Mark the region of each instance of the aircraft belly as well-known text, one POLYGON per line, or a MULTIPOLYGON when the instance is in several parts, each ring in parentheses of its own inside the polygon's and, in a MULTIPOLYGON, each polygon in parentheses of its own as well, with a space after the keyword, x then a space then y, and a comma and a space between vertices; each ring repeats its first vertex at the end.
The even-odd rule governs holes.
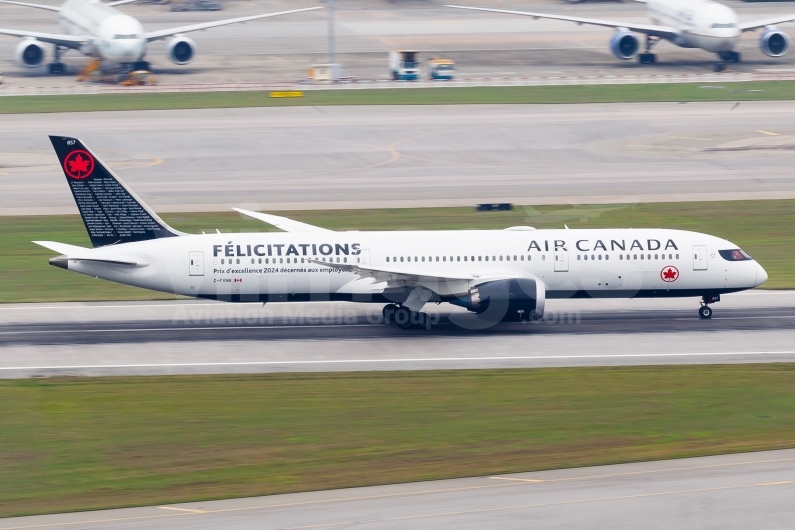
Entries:
POLYGON ((736 44, 737 40, 736 38, 726 37, 719 37, 704 35, 690 34, 686 36, 692 47, 699 48, 710 52, 717 53, 732 50, 736 44))

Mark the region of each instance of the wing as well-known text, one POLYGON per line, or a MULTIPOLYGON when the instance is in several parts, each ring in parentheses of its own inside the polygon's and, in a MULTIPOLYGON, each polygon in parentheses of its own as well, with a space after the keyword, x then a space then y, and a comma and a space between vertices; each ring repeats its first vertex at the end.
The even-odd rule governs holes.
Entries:
POLYGON ((28 37, 33 38, 39 41, 65 47, 77 49, 86 43, 90 42, 92 38, 87 36, 76 36, 60 34, 54 34, 32 31, 28 31, 5 29, 0 29, 0 34, 23 38, 28 37))
POLYGON ((498 272, 487 275, 463 274, 449 274, 437 266, 431 269, 421 270, 427 265, 422 265, 415 270, 395 268, 374 267, 357 264, 350 264, 328 263, 321 260, 310 260, 309 262, 319 265, 340 269, 357 275, 360 279, 373 278, 375 284, 386 284, 384 291, 396 289, 407 293, 407 297, 401 304, 414 311, 420 311, 425 304, 437 295, 437 302, 442 297, 458 297, 466 295, 472 287, 491 281, 519 277, 515 271, 498 272))
POLYGON ((233 210, 250 217, 257 219, 274 226, 286 232, 297 233, 309 233, 332 232, 334 231, 320 227, 292 220, 288 218, 273 215, 250 211, 238 208, 232 208, 233 210))
POLYGON ((761 20, 740 24, 740 28, 742 32, 752 31, 763 27, 786 23, 788 22, 795 21, 795 15, 786 15, 784 16, 780 16, 764 20, 761 20))
POLYGON ((60 7, 51 6, 38 4, 19 2, 8 0, 0 0, 0 3, 2 3, 21 6, 34 8, 56 12, 60 12, 61 11, 60 7))
POLYGON ((272 17, 313 10, 322 9, 321 7, 308 8, 249 16, 223 20, 212 22, 195 24, 162 30, 147 33, 146 38, 149 43, 157 40, 179 34, 202 30, 225 25, 240 23, 259 19, 272 17))
POLYGON ((550 14, 519 11, 503 10, 487 8, 468 7, 455 5, 447 5, 446 7, 498 13, 518 15, 531 17, 535 19, 548 19, 566 21, 576 23, 579 25, 593 25, 619 29, 623 29, 651 36, 667 39, 672 39, 679 35, 678 30, 674 28, 649 24, 638 24, 626 22, 618 22, 550 14))
POLYGON ((310 262, 320 265, 332 267, 350 272, 364 278, 369 277, 373 278, 378 282, 385 282, 409 286, 430 284, 446 282, 467 282, 478 279, 475 276, 459 274, 455 275, 421 272, 408 269, 377 268, 355 264, 333 264, 324 262, 320 260, 309 260, 310 262))
POLYGON ((139 0, 118 0, 116 1, 107 3, 106 5, 112 7, 114 7, 138 1, 139 0))

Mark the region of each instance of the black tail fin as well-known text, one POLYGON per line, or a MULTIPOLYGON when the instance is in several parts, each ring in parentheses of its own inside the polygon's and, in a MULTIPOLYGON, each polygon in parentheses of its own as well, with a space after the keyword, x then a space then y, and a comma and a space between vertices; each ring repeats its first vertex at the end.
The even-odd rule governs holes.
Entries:
POLYGON ((112 244, 133 242, 182 235, 166 224, 150 209, 108 168, 85 146, 76 138, 49 136, 59 160, 91 240, 94 247, 112 244))

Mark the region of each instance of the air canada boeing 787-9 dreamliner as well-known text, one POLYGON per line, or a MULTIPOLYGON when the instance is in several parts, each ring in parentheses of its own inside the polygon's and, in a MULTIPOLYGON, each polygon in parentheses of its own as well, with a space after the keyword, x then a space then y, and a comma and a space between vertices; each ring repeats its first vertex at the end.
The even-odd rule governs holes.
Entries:
POLYGON ((700 317, 711 318, 711 306, 723 294, 755 288, 767 280, 766 271, 737 245, 714 236, 688 231, 661 229, 573 229, 537 230, 526 225, 497 230, 338 232, 281 217, 238 209, 234 210, 282 229, 283 233, 218 233, 190 235, 171 228, 127 187, 89 148, 73 137, 50 136, 94 249, 47 241, 34 242, 62 255, 49 260, 56 267, 132 286, 186 296, 232 302, 343 301, 384 304, 385 319, 407 328, 427 322, 422 310, 426 303, 448 303, 471 310, 486 322, 542 319, 547 298, 697 297, 701 299, 700 317))

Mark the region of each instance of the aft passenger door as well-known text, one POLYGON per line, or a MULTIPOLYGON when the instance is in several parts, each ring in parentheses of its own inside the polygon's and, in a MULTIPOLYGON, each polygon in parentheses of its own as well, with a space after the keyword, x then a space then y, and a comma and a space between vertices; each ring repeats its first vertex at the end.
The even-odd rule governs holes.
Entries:
POLYGON ((190 251, 189 254, 189 276, 204 276, 204 263, 203 252, 199 251, 190 251))
POLYGON ((703 270, 707 270, 708 268, 707 246, 700 245, 696 246, 693 246, 693 270, 696 271, 703 270))

